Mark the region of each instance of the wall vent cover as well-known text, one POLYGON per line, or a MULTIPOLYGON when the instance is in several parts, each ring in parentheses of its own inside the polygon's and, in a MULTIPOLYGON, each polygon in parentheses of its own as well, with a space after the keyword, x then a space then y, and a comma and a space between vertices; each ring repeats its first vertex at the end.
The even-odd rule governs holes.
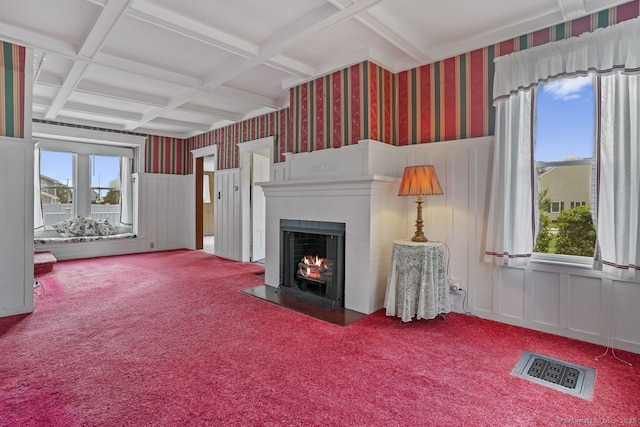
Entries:
POLYGON ((579 365, 574 364, 547 356, 534 353, 526 350, 520 358, 513 369, 511 374, 528 380, 587 400, 591 400, 595 379, 595 369, 579 365))

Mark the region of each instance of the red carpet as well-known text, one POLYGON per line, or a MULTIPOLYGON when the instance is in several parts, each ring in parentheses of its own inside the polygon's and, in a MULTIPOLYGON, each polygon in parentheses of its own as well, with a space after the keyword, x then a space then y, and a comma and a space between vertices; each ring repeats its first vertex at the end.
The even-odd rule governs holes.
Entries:
POLYGON ((640 355, 619 351, 618 355, 635 364, 631 368, 608 356, 597 363, 593 358, 603 352, 602 347, 453 313, 444 321, 437 319, 403 324, 379 311, 345 328, 329 324, 244 294, 239 290, 262 283, 259 266, 228 261, 199 252, 175 251, 84 260, 58 262, 54 271, 42 277, 48 293, 36 297, 36 313, 0 320, 0 426, 130 426, 269 425, 375 426, 414 425, 494 426, 640 423, 640 355), (593 400, 587 401, 509 375, 524 349, 597 369, 593 400))

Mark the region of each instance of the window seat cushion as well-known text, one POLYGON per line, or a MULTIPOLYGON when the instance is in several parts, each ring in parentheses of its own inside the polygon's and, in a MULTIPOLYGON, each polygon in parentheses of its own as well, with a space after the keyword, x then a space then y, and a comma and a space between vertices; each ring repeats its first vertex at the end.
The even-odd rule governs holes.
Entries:
POLYGON ((62 221, 52 225, 52 230, 39 230, 34 234, 34 244, 61 243, 74 243, 123 239, 137 237, 134 233, 130 232, 130 228, 115 227, 106 219, 95 219, 80 217, 62 221))
POLYGON ((56 237, 51 237, 39 236, 34 238, 34 244, 61 243, 74 243, 87 242, 107 240, 114 240, 130 238, 134 238, 136 237, 135 233, 127 232, 125 233, 121 233, 105 236, 85 236, 63 237, 58 236, 56 237))

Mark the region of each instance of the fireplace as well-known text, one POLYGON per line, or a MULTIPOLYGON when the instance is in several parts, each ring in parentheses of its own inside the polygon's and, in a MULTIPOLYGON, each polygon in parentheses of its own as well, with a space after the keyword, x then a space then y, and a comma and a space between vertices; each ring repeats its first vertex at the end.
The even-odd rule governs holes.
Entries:
MULTIPOLYGON (((291 282, 300 281, 292 276, 298 268, 299 256, 288 254, 285 263, 283 251, 287 238, 281 228, 282 224, 292 232, 319 223, 340 224, 339 228, 332 224, 325 234, 334 234, 341 244, 344 262, 338 275, 343 282, 338 284, 337 296, 344 308, 366 314, 373 313, 383 306, 394 240, 406 236, 408 219, 405 199, 397 196, 400 180, 396 175, 396 167, 405 163, 405 155, 398 155, 398 147, 372 140, 364 140, 354 144, 335 149, 316 150, 308 153, 284 153, 285 161, 273 165, 273 180, 261 184, 266 198, 266 235, 265 284, 274 288, 291 289, 283 285, 285 279, 284 266, 288 265, 287 280, 291 282)), ((308 284, 307 289, 326 294, 323 284, 321 289, 314 289, 314 284, 308 284)), ((334 299, 324 296, 326 301, 334 299)))
POLYGON ((309 299, 329 304, 335 308, 344 308, 345 234, 345 223, 280 219, 281 246, 280 289, 285 292, 290 292, 309 299))

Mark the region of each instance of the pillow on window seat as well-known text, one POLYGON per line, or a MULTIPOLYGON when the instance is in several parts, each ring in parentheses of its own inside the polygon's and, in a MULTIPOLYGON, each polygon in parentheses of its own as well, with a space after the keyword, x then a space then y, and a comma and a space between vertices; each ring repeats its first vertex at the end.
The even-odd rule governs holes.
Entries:
POLYGON ((98 235, 95 225, 95 221, 91 219, 82 217, 77 217, 72 223, 67 232, 74 236, 93 236, 98 235))
POLYGON ((108 219, 101 220, 95 220, 95 227, 97 231, 97 235, 104 236, 109 236, 113 235, 118 234, 117 229, 110 223, 108 219))
POLYGON ((52 225, 52 227, 60 237, 80 237, 103 236, 109 236, 118 234, 118 230, 112 225, 108 219, 98 220, 82 217, 78 217, 73 219, 60 222, 52 225))
POLYGON ((70 233, 69 230, 72 225, 74 221, 74 219, 68 219, 70 220, 66 220, 53 224, 52 227, 60 237, 74 237, 75 235, 70 233))

